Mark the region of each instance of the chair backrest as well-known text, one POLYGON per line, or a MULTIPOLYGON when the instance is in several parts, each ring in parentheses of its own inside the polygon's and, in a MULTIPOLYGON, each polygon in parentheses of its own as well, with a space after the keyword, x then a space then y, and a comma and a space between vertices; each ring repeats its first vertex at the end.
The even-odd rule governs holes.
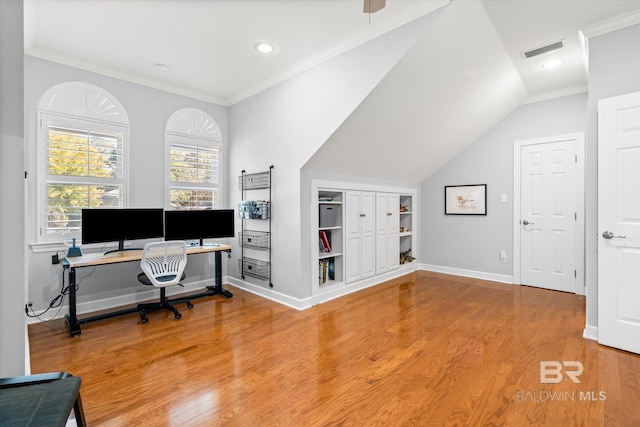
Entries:
POLYGON ((174 285, 179 283, 187 262, 186 246, 185 241, 168 241, 147 243, 144 247, 141 262, 141 267, 143 271, 155 287, 164 287, 174 285))

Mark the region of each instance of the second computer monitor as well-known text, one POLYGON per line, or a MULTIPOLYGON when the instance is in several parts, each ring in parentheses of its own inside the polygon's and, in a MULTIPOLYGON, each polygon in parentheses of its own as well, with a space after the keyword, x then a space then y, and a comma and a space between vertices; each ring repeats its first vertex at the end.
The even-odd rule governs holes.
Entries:
POLYGON ((200 245, 203 245, 204 239, 234 237, 235 233, 234 225, 235 221, 234 209, 216 209, 214 210, 171 210, 165 211, 165 240, 198 240, 200 245))

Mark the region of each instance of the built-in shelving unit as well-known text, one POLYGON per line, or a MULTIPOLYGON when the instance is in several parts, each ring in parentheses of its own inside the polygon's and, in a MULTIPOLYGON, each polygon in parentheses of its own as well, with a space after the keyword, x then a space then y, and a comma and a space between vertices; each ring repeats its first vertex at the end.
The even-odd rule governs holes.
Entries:
POLYGON ((400 222, 399 236, 400 242, 400 265, 405 264, 414 260, 412 249, 413 241, 413 196, 409 195, 400 195, 400 204, 399 208, 400 222))
POLYGON ((416 221, 417 193, 415 189, 319 180, 311 180, 310 234, 311 263, 310 267, 311 291, 311 303, 315 305, 415 271, 417 267, 415 260, 417 249, 416 243, 417 229, 416 221))
POLYGON ((242 255, 238 261, 240 274, 244 280, 248 276, 268 282, 269 286, 273 287, 271 276, 271 191, 273 166, 270 166, 269 171, 247 174, 244 169, 239 179, 239 185, 243 200, 238 204, 238 211, 242 221, 242 226, 238 237, 242 255), (246 200, 249 193, 257 195, 256 199, 246 200))
POLYGON ((318 286, 322 287, 331 286, 337 283, 343 282, 343 204, 343 193, 332 191, 318 191, 318 198, 318 286))

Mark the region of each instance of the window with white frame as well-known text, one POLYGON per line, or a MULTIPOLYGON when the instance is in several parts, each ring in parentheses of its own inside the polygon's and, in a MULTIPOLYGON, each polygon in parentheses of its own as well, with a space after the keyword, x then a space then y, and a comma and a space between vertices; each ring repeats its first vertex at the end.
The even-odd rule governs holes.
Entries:
POLYGON ((38 158, 40 166, 38 176, 39 187, 38 206, 38 242, 60 241, 66 232, 81 229, 81 213, 84 208, 126 207, 126 174, 128 126, 122 123, 126 117, 123 111, 112 114, 120 108, 110 95, 95 86, 79 83, 69 83, 54 87, 42 97, 38 134, 39 144, 38 158), (115 117, 116 121, 103 120, 115 117))
POLYGON ((220 207, 221 191, 221 144, 219 138, 219 129, 213 120, 205 113, 196 109, 184 109, 177 112, 169 119, 166 130, 168 177, 167 208, 172 209, 216 209, 220 207))

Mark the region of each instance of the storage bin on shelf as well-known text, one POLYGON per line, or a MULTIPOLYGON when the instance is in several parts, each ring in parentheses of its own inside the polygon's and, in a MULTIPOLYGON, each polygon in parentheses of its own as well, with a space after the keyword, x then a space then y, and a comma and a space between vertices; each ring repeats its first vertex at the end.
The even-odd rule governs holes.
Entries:
POLYGON ((268 219, 270 215, 270 201, 259 200, 257 201, 242 201, 238 203, 238 210, 240 218, 249 219, 268 219))

